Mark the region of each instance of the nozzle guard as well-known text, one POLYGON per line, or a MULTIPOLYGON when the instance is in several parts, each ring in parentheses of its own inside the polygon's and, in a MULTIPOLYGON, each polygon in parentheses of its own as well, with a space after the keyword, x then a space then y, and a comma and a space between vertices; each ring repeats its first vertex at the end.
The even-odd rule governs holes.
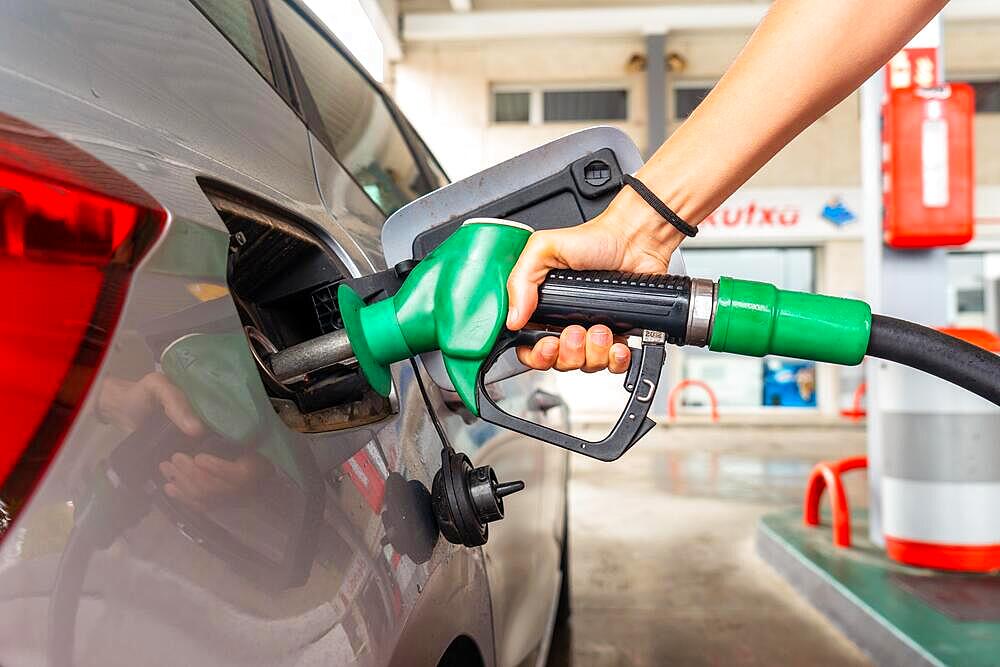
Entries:
POLYGON ((383 396, 388 396, 391 388, 391 375, 388 364, 382 363, 376 358, 369 345, 363 329, 361 318, 361 311, 366 305, 359 295, 347 285, 341 284, 338 289, 338 300, 341 317, 348 335, 356 359, 365 377, 374 391, 383 396))

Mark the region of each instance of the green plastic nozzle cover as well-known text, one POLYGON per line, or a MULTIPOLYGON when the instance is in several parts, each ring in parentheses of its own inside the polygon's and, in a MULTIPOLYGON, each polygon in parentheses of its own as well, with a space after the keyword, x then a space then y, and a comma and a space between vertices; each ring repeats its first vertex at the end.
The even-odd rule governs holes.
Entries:
POLYGON ((871 329, 871 310, 868 304, 861 301, 800 292, 781 290, 770 284, 723 277, 718 282, 717 307, 709 347, 713 351, 726 352, 759 357, 769 354, 855 366, 865 357, 871 329))
POLYGON ((504 325, 508 307, 506 281, 533 230, 519 223, 490 219, 471 219, 416 265, 393 298, 366 305, 350 287, 342 284, 338 290, 338 303, 347 334, 360 367, 372 388, 387 397, 391 388, 389 364, 440 349, 449 376, 463 403, 474 415, 478 415, 475 397, 476 378, 504 325))

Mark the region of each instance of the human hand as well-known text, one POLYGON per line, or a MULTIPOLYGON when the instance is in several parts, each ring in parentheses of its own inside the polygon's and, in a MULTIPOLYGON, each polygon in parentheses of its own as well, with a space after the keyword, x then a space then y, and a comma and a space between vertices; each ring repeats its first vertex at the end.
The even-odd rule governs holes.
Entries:
MULTIPOLYGON (((262 456, 254 452, 243 454, 232 461, 203 452, 191 455, 177 451, 167 460, 159 463, 159 469, 165 480, 163 491, 169 497, 200 511, 253 488, 273 471, 272 465, 262 456)), ((101 416, 109 422, 129 431, 134 431, 159 410, 186 436, 197 439, 207 435, 207 430, 183 391, 160 372, 151 372, 137 382, 110 377, 103 385, 98 402, 101 416)))
POLYGON ((269 461, 255 452, 244 453, 232 461, 205 453, 198 453, 193 456, 179 452, 172 455, 170 459, 159 464, 159 469, 166 481, 162 489, 167 496, 199 511, 204 511, 228 499, 232 499, 257 487, 258 483, 274 471, 269 461))
MULTIPOLYGON (((659 274, 666 274, 670 257, 684 237, 663 220, 629 188, 625 188, 616 197, 606 211, 584 224, 564 229, 538 231, 532 234, 507 282, 510 307, 506 327, 518 331, 529 322, 538 302, 538 288, 551 269, 604 270, 659 274)), ((586 330, 581 326, 566 327, 558 338, 554 336, 543 338, 531 348, 518 348, 519 361, 534 369, 580 370, 591 372, 607 369, 614 373, 625 373, 629 364, 629 347, 620 339, 616 342, 607 326, 598 325, 586 330)))
POLYGON ((103 384, 98 401, 98 409, 101 416, 107 421, 127 431, 134 431, 157 411, 161 409, 168 419, 176 425, 186 436, 199 437, 205 434, 205 427, 183 392, 164 375, 158 372, 150 372, 137 382, 133 382, 116 378, 108 378, 103 384))

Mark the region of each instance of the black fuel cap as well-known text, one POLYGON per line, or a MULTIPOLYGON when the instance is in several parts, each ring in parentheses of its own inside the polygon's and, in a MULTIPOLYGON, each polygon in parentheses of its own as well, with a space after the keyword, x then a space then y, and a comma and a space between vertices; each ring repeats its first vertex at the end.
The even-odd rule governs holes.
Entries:
POLYGON ((501 483, 491 466, 473 467, 471 461, 465 454, 456 452, 449 447, 442 450, 442 467, 434 477, 432 492, 432 504, 441 533, 450 542, 470 547, 484 545, 488 539, 488 523, 502 519, 504 515, 503 497, 524 489, 524 481, 501 483))

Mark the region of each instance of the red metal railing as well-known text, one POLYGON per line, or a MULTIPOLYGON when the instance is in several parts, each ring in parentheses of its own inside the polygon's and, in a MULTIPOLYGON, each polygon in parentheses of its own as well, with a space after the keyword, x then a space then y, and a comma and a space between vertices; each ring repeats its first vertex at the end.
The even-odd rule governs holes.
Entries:
POLYGON ((676 401, 683 391, 689 387, 698 387, 704 390, 708 396, 710 402, 711 414, 711 418, 714 423, 719 421, 718 403, 717 398, 714 392, 708 384, 700 380, 694 379, 684 379, 676 384, 671 390, 668 396, 668 416, 670 421, 674 421, 677 416, 676 401))
POLYGON ((868 468, 867 456, 856 456, 837 461, 823 461, 815 465, 808 480, 804 503, 804 523, 809 526, 820 526, 820 502, 824 488, 828 490, 832 512, 833 526, 833 541, 836 546, 846 548, 851 546, 850 516, 846 494, 840 477, 848 471, 868 468))
POLYGON ((850 410, 842 410, 840 415, 853 421, 859 421, 867 416, 867 411, 862 406, 862 402, 866 394, 867 388, 867 384, 863 381, 857 387, 853 395, 852 406, 850 410))

